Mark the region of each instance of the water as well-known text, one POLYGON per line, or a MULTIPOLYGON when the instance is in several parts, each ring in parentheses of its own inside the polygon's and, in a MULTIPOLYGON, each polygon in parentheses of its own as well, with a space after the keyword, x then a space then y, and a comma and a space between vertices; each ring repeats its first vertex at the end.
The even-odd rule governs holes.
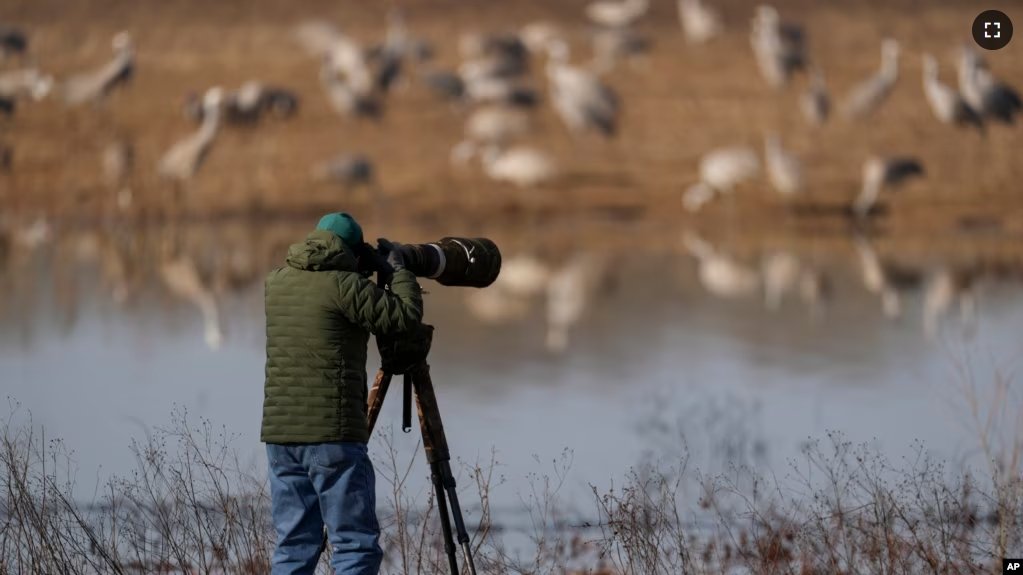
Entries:
MULTIPOLYGON (((671 446, 675 430, 685 431, 698 462, 727 459, 728 433, 747 436, 761 468, 783 474, 806 441, 836 429, 855 442, 870 442, 891 458, 909 454, 916 439, 941 458, 967 462, 977 443, 961 396, 960 364, 968 359, 981 396, 990 391, 997 373, 1012 374, 1022 356, 1023 294, 1013 269, 977 256, 968 267, 975 318, 960 319, 959 302, 951 304, 930 338, 922 328, 927 285, 934 286, 935 262, 900 258, 900 317, 885 318, 881 298, 864 287, 852 243, 825 256, 803 257, 827 279, 826 297, 812 306, 790 293, 777 311, 765 309, 761 289, 726 300, 712 295, 699 282, 696 260, 685 252, 613 257, 577 293, 588 302, 562 353, 546 349, 543 298, 533 297, 517 318, 495 325, 474 319, 465 300, 473 290, 441 287, 427 281, 427 320, 437 325, 431 367, 452 453, 465 462, 488 461, 493 450, 505 483, 496 489, 494 505, 515 507, 528 492, 530 473, 553 474, 569 449, 571 464, 562 494, 569 500, 586 502, 590 484, 606 486, 647 454, 671 446)), ((0 371, 0 394, 16 399, 50 437, 63 437, 76 454, 79 496, 87 499, 104 477, 133 468, 129 442, 168 422, 175 406, 187 407, 191 417, 206 417, 237 436, 236 445, 254 466, 265 463, 258 440, 263 378, 262 270, 278 258, 284 237, 301 237, 301 227, 285 226, 280 238, 255 240, 223 275, 226 247, 235 227, 192 234, 196 245, 217 245, 218 249, 187 251, 215 295, 225 343, 215 352, 206 344, 201 311, 160 283, 159 242, 150 237, 75 231, 31 251, 22 246, 5 260, 0 371)), ((414 453, 417 436, 398 433, 400 394, 391 392, 379 425, 392 430, 402 460, 414 453)), ((427 469, 420 458, 412 487, 422 490, 427 469)), ((372 445, 381 466, 383 444, 372 445)))

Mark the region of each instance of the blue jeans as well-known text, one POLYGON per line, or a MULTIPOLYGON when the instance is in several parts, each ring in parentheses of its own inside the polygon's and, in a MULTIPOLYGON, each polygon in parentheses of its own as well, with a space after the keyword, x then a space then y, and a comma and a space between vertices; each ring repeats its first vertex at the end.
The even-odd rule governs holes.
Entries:
POLYGON ((272 517, 277 536, 277 545, 272 558, 271 575, 310 575, 314 573, 321 551, 325 524, 332 551, 332 566, 337 575, 377 575, 383 554, 378 542, 379 530, 375 508, 375 476, 365 443, 327 442, 311 444, 266 444, 270 478, 272 517))

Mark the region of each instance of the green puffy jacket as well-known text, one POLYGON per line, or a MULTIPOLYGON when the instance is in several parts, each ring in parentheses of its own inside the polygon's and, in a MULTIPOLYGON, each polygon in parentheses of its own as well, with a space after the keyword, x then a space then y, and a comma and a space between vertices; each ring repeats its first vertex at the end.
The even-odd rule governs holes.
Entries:
POLYGON ((369 333, 384 334, 410 330, 421 321, 423 310, 420 285, 409 270, 395 272, 388 292, 356 272, 356 261, 338 237, 329 231, 313 231, 305 241, 290 246, 286 266, 271 271, 265 282, 266 336, 266 369, 261 441, 273 443, 307 443, 331 441, 368 442, 366 364, 369 333))

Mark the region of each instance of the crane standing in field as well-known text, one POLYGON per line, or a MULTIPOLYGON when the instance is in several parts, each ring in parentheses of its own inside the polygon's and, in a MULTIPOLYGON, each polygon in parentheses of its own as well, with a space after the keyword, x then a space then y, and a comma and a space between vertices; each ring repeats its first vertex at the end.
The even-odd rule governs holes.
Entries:
POLYGON ((956 90, 947 85, 940 82, 938 64, 934 56, 930 54, 923 54, 923 85, 925 97, 936 118, 941 122, 947 124, 969 124, 976 127, 983 133, 984 126, 982 117, 974 108, 970 106, 956 90))
POLYGON ((563 43, 554 43, 548 49, 547 75, 550 82, 551 99, 554 110, 569 129, 577 133, 594 130, 607 137, 612 137, 616 133, 619 110, 618 96, 594 74, 581 68, 568 64, 569 52, 568 46, 563 43))
POLYGON ((100 102, 117 87, 125 85, 131 78, 134 73, 135 65, 135 54, 132 39, 128 32, 122 31, 115 35, 112 41, 114 56, 112 60, 100 68, 94 71, 82 73, 71 78, 64 83, 64 100, 70 106, 75 106, 90 102, 100 102))
POLYGON ((980 55, 971 48, 963 47, 960 54, 959 67, 959 88, 963 98, 968 105, 983 116, 1010 125, 1023 108, 1023 103, 1018 92, 1008 85, 996 79, 980 55))
POLYGON ((717 195, 724 193, 730 194, 739 184, 755 177, 760 174, 760 162, 755 151, 747 147, 731 147, 712 150, 701 158, 699 165, 699 182, 689 187, 683 195, 682 203, 687 211, 696 212, 717 195))
POLYGON ((882 62, 880 70, 875 74, 854 87, 843 103, 842 111, 847 119, 863 119, 874 113, 886 100, 890 94, 898 78, 898 59, 900 51, 898 42, 893 39, 885 39, 882 43, 882 62))

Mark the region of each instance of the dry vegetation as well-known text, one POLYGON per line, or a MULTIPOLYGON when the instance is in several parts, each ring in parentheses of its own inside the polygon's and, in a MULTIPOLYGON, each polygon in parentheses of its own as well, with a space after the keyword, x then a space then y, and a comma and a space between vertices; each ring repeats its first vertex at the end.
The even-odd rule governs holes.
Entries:
MULTIPOLYGON (((1001 558, 1023 552, 1023 427, 1015 389, 1007 378, 996 382, 990 397, 982 397, 966 369, 962 390, 983 451, 979 466, 951 468, 930 456, 923 445, 915 445, 914 456, 894 463, 870 445, 854 445, 837 433, 807 444, 783 475, 764 475, 755 461, 760 448, 751 430, 734 419, 708 429, 702 438, 687 435, 681 421, 662 418, 649 428, 660 434, 660 446, 607 490, 594 489, 594 507, 581 519, 566 506, 560 494, 572 459, 569 451, 548 472, 538 471, 518 483, 526 527, 511 533, 492 515, 490 500, 495 491, 509 488, 494 459, 463 466, 461 483, 475 555, 481 573, 703 574, 726 573, 803 574, 890 574, 999 572, 1001 558), (686 439, 699 441, 713 457, 698 467, 686 439)), ((239 464, 231 436, 207 421, 192 422, 184 411, 175 411, 170 425, 131 445, 138 461, 134 473, 111 479, 89 505, 74 500, 74 464, 67 445, 48 438, 14 405, 5 423, 0 444, 0 573, 266 573, 273 542, 263 470, 239 464)), ((426 472, 421 460, 400 460, 386 431, 377 440, 385 455, 375 466, 387 496, 380 500, 386 573, 446 573, 446 562, 432 495, 408 488, 409 476, 426 472)), ((324 556, 319 571, 329 570, 324 556)))

